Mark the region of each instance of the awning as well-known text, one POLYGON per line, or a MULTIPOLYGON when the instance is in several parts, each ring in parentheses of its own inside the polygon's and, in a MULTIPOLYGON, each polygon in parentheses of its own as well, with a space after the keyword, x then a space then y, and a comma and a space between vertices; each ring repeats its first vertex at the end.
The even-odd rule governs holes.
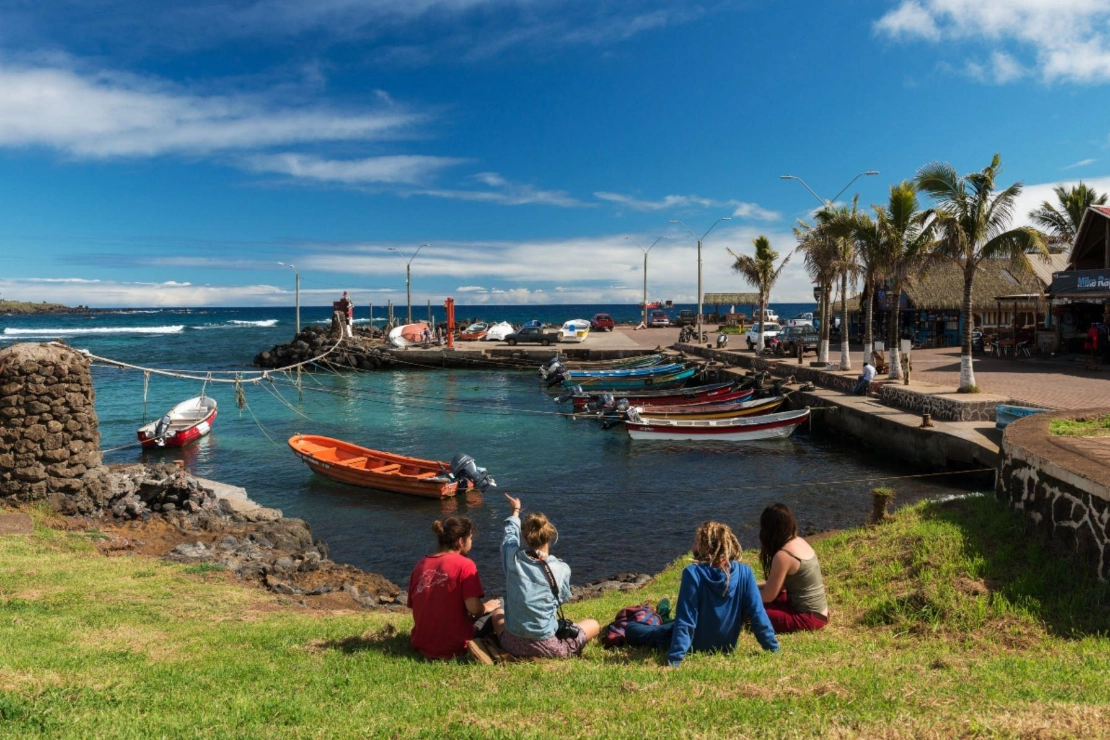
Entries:
POLYGON ((1106 269, 1068 271, 1054 273, 1050 291, 1053 298, 1101 299, 1110 297, 1110 270, 1106 269))

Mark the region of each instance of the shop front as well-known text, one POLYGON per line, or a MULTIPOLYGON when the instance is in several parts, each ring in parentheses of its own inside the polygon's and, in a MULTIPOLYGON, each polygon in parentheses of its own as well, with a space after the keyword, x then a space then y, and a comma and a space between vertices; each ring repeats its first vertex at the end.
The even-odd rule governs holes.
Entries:
POLYGON ((1051 289, 1053 312, 1056 318, 1060 350, 1066 352, 1079 352, 1090 351, 1091 329, 1093 326, 1099 334, 1098 352, 1105 357, 1110 350, 1106 328, 1110 321, 1110 269, 1088 269, 1054 273, 1051 289))

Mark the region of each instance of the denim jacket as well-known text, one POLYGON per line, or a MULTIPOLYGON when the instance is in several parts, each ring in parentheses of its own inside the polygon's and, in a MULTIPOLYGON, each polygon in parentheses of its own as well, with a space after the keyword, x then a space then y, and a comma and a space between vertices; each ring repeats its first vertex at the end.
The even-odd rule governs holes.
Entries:
POLYGON ((560 599, 556 601, 540 563, 526 554, 526 550, 521 541, 521 524, 518 516, 510 516, 505 521, 505 530, 501 548, 502 563, 505 575, 505 625, 509 632, 516 636, 534 640, 540 640, 552 637, 557 630, 557 607, 571 598, 569 565, 549 554, 546 561, 558 585, 560 599))

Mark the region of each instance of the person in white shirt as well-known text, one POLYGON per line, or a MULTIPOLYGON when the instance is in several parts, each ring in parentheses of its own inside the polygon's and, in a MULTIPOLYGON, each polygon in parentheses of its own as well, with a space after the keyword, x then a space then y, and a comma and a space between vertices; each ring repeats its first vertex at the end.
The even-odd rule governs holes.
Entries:
POLYGON ((867 395, 870 384, 876 377, 876 370, 874 366, 868 363, 864 363, 861 375, 859 376, 857 384, 853 391, 853 395, 867 395))

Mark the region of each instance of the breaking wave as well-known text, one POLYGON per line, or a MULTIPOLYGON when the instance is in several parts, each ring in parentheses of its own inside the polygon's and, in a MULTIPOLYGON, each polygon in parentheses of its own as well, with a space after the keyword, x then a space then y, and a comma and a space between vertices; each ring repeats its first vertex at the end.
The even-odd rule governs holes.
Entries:
POLYGON ((51 337, 81 335, 130 334, 173 334, 180 333, 185 329, 184 325, 171 325, 169 326, 143 327, 107 327, 85 328, 55 328, 37 329, 5 328, 3 332, 4 336, 47 336, 51 337))
POLYGON ((278 324, 278 319, 268 319, 266 320, 253 321, 241 320, 229 320, 227 323, 234 325, 238 325, 262 327, 272 327, 278 324))

